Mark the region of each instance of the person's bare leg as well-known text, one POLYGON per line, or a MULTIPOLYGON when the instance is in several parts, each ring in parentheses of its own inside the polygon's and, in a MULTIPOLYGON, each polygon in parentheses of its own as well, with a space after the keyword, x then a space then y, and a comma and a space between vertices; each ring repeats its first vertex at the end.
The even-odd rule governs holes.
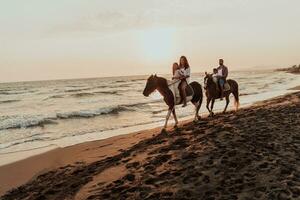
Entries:
POLYGON ((181 107, 186 107, 187 105, 186 97, 186 93, 185 88, 186 90, 186 85, 187 85, 185 81, 183 82, 182 83, 181 88, 182 92, 183 106, 181 107))
POLYGON ((184 83, 180 82, 178 86, 179 94, 181 99, 180 100, 179 104, 181 104, 183 101, 182 86, 182 84, 184 83))

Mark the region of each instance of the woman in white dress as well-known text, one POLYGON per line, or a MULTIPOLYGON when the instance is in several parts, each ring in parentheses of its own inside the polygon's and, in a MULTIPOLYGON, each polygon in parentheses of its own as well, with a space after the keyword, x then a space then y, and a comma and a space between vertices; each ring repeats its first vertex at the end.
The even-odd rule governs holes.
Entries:
POLYGON ((179 62, 179 67, 183 72, 183 77, 181 79, 181 83, 179 84, 179 88, 183 102, 183 107, 187 106, 186 96, 186 92, 185 90, 188 85, 190 81, 190 67, 187 58, 185 56, 181 56, 179 62))

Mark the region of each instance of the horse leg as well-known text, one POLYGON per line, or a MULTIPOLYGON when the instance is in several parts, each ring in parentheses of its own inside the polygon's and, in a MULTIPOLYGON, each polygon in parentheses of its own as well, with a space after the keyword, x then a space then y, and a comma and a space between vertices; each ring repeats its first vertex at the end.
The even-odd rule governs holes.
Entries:
POLYGON ((207 102, 206 107, 209 112, 210 114, 211 112, 209 108, 209 106, 211 99, 212 98, 207 98, 207 102))
POLYGON ((174 128, 176 128, 178 124, 178 120, 176 115, 175 108, 172 110, 172 112, 175 122, 174 128))
POLYGON ((195 103, 193 103, 195 107, 195 111, 194 122, 196 122, 200 119, 202 118, 199 116, 199 111, 201 107, 201 102, 199 101, 195 103))
POLYGON ((199 102, 196 102, 195 104, 194 102, 195 110, 194 122, 197 122, 198 118, 199 104, 199 102))
POLYGON ((213 110, 215 99, 212 99, 210 113, 211 117, 213 117, 214 113, 213 114, 213 110))
POLYGON ((229 99, 229 95, 227 95, 226 98, 226 105, 223 112, 224 114, 226 112, 228 105, 230 101, 229 99))
POLYGON ((164 128, 165 130, 167 128, 167 124, 171 113, 174 108, 173 106, 173 108, 169 108, 166 118, 164 128))

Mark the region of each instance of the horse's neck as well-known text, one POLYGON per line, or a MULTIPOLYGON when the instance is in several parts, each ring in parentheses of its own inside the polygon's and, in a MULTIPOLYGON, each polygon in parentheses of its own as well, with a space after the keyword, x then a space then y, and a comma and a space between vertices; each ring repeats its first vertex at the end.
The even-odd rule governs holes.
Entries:
POLYGON ((169 92, 171 91, 169 87, 168 88, 167 80, 161 77, 158 77, 157 84, 158 85, 157 89, 161 95, 165 97, 168 96, 169 92))
POLYGON ((219 86, 214 82, 212 80, 210 85, 209 83, 208 85, 207 88, 208 86, 208 91, 212 92, 213 93, 219 90, 218 89, 217 87, 219 86))

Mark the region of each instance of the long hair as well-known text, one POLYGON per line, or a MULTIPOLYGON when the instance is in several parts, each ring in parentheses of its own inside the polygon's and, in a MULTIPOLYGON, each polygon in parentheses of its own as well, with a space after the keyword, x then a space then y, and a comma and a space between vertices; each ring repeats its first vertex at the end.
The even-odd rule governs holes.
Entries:
POLYGON ((190 67, 187 59, 185 56, 181 56, 179 62, 179 66, 180 68, 183 67, 186 69, 190 67), (183 59, 184 60, 184 64, 182 66, 181 60, 183 59))
POLYGON ((179 66, 178 63, 174 62, 176 63, 173 63, 172 70, 174 76, 175 74, 176 69, 177 70, 179 66))

